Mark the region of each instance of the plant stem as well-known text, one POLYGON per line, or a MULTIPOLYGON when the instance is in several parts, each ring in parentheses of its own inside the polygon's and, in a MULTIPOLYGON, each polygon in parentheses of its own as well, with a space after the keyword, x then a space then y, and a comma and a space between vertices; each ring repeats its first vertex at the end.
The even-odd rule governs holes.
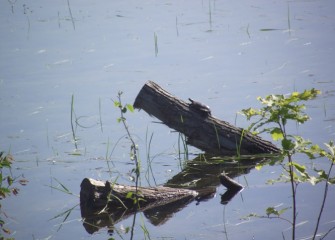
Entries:
MULTIPOLYGON (((291 186, 293 211, 292 216, 292 240, 295 240, 296 220, 296 190, 297 186, 295 185, 294 174, 294 168, 292 158, 292 154, 288 149, 287 153, 289 170, 290 182, 291 186)), ((287 137, 284 119, 280 117, 280 120, 282 120, 278 122, 280 128, 283 134, 283 138, 286 139, 287 139, 287 137)))
POLYGON ((295 236, 296 220, 296 188, 294 180, 294 168, 292 164, 292 157, 290 153, 288 155, 289 167, 289 171, 291 187, 292 195, 293 214, 292 219, 292 240, 295 240, 295 236))
POLYGON ((328 176, 327 177, 325 186, 324 191, 323 199, 322 203, 318 217, 317 222, 313 236, 312 240, 313 239, 314 240, 317 234, 317 233, 321 218, 324 208, 325 203, 327 196, 329 183, 328 183, 332 169, 333 165, 334 165, 334 161, 331 161, 331 165, 328 172, 328 176))
POLYGON ((75 31, 75 24, 71 9, 69 0, 67 0, 67 3, 70 16, 73 28, 75 31))
POLYGON ((135 164, 135 172, 136 176, 135 180, 136 198, 136 202, 138 202, 138 196, 137 191, 138 193, 138 189, 139 171, 140 171, 139 168, 140 168, 137 156, 137 148, 135 142, 130 133, 129 128, 126 122, 126 118, 124 116, 123 109, 121 101, 121 98, 122 92, 119 92, 118 94, 118 98, 120 105, 119 105, 121 116, 121 120, 123 124, 127 134, 131 142, 131 152, 134 158, 135 164))
POLYGON ((77 144, 77 140, 75 134, 75 132, 73 124, 74 107, 74 96, 72 93, 71 104, 71 126, 72 134, 76 150, 77 148, 78 150, 77 144))

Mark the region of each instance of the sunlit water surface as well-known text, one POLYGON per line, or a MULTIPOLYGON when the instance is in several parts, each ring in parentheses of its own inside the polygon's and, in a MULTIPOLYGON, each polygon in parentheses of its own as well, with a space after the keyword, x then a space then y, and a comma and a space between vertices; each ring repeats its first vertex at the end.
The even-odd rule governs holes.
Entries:
MULTIPOLYGON (((2 201, 2 209, 9 217, 5 219, 15 239, 108 239, 107 228, 91 235, 83 229, 78 196, 82 179, 88 177, 105 180, 112 179, 124 184, 131 184, 128 173, 134 168, 129 158, 129 142, 123 138, 125 131, 116 120, 120 115, 113 105, 119 91, 123 91, 122 101, 132 103, 145 82, 150 79, 181 99, 194 98, 211 106, 213 115, 242 127, 249 125, 237 112, 246 107, 259 107, 255 97, 276 93, 286 93, 312 88, 320 89, 323 95, 306 105, 312 120, 301 126, 292 125, 289 130, 321 145, 334 138, 335 106, 334 102, 335 84, 334 74, 335 2, 331 0, 317 1, 138 1, 19 1, 2 1, 0 11, 0 107, 0 150, 10 151, 16 160, 12 173, 17 176, 23 174, 30 184, 20 188, 20 194, 2 201), (76 135, 79 139, 76 151, 71 130, 71 101, 72 95, 75 115, 80 125, 76 129, 76 135), (59 181, 75 195, 69 195, 54 188, 61 188, 59 181), (71 215, 61 214, 72 208, 71 215), (110 172, 105 158, 110 159, 110 172)), ((282 239, 282 233, 290 240, 290 225, 284 221, 272 219, 241 219, 251 213, 263 214, 268 206, 291 207, 290 188, 288 184, 266 185, 267 179, 276 179, 283 170, 278 166, 255 170, 236 179, 247 188, 226 205, 220 204, 220 194, 225 192, 225 187, 218 187, 216 197, 197 205, 193 202, 173 216, 164 225, 154 226, 142 215, 137 216, 134 239, 146 239, 143 228, 147 229, 151 239, 282 239)), ((126 114, 130 130, 138 141, 142 162, 142 186, 161 185, 181 171, 181 162, 178 158, 178 134, 158 123, 143 111, 126 114), (152 136, 150 156, 155 156, 151 165, 153 172, 146 179, 148 136, 152 136)), ((298 205, 299 209, 297 234, 299 238, 309 237, 315 225, 324 185, 301 184, 298 189, 298 205)), ((335 191, 331 186, 319 232, 325 232, 334 227, 335 191)), ((114 239, 129 239, 131 233, 123 233, 132 224, 132 217, 115 224, 114 239)), ((316 166, 328 167, 326 159, 318 159, 316 166)), ((326 239, 335 239, 335 233, 330 233, 326 239)), ((190 147, 191 154, 200 151, 190 147)), ((289 210, 283 217, 292 217, 289 210)), ((300 159, 311 166, 308 160, 300 159)))

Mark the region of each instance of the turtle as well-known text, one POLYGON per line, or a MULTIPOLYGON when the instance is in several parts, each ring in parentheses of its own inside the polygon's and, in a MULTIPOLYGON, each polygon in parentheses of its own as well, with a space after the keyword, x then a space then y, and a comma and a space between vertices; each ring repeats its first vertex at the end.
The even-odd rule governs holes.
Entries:
POLYGON ((211 116, 211 111, 209 107, 210 106, 205 105, 190 98, 189 97, 189 101, 191 102, 189 105, 190 108, 198 112, 201 116, 206 117, 211 116))

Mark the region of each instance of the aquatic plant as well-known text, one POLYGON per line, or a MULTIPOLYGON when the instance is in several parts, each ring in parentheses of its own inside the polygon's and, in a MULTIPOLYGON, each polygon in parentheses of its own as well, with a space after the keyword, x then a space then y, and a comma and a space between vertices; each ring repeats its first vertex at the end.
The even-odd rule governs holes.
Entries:
MULTIPOLYGON (((0 200, 10 196, 11 194, 16 195, 19 193, 19 188, 14 186, 15 183, 19 183, 22 187, 26 185, 28 181, 24 178, 21 176, 17 177, 13 177, 11 171, 11 167, 14 161, 14 158, 9 154, 5 155, 5 153, 1 151, 0 154, 0 200)), ((13 239, 15 238, 5 238, 3 234, 11 234, 11 230, 6 227, 4 217, 8 216, 2 211, 2 207, 0 203, 0 239, 13 239)))
MULTIPOLYGON (((323 210, 328 191, 328 185, 335 183, 335 177, 330 177, 332 168, 335 162, 335 158, 334 154, 335 150, 334 143, 331 141, 325 145, 327 149, 323 149, 317 145, 313 145, 312 142, 304 139, 300 136, 292 135, 287 132, 287 125, 290 120, 298 124, 302 124, 309 120, 309 116, 304 111, 305 105, 300 103, 314 99, 322 92, 313 88, 314 89, 306 90, 302 93, 294 92, 288 95, 269 95, 264 98, 260 97, 256 98, 265 106, 260 109, 249 108, 241 110, 248 120, 255 117, 258 119, 251 124, 248 130, 256 134, 264 132, 269 133, 274 141, 280 141, 283 157, 281 161, 284 171, 277 180, 271 180, 271 182, 283 181, 281 182, 289 182, 291 186, 292 202, 292 220, 284 219, 292 225, 292 240, 296 239, 297 203, 297 188, 300 183, 307 182, 314 184, 321 182, 326 182, 320 210, 312 239, 315 239, 323 210), (299 153, 306 154, 310 159, 314 159, 318 157, 327 157, 330 161, 330 166, 328 171, 313 169, 317 174, 314 176, 309 174, 306 166, 294 160, 294 155, 299 153), (287 162, 283 161, 287 158, 287 162)), ((266 210, 266 215, 268 218, 273 217, 283 219, 281 216, 288 208, 278 210, 274 207, 268 207, 266 210)), ((265 217, 255 214, 250 214, 249 217, 265 217)), ((258 169, 263 166, 259 165, 258 169)))
MULTIPOLYGON (((135 183, 135 192, 129 192, 126 197, 133 200, 134 204, 135 212, 134 210, 132 225, 130 231, 130 235, 131 233, 130 239, 134 239, 134 232, 137 214, 137 210, 139 206, 139 202, 144 200, 141 196, 139 189, 138 191, 139 184, 141 165, 139 156, 138 151, 138 146, 135 142, 134 138, 130 132, 126 119, 125 114, 127 111, 134 112, 134 107, 130 104, 123 104, 121 97, 124 92, 120 91, 118 93, 118 100, 113 102, 115 107, 119 108, 120 112, 120 117, 116 119, 120 123, 122 123, 126 132, 127 136, 131 143, 130 152, 130 159, 135 162, 135 166, 132 171, 135 175, 134 181, 135 183)), ((143 231, 145 238, 145 240, 147 236, 150 239, 149 233, 143 221, 141 227, 143 231)), ((151 151, 147 148, 147 154, 151 151)), ((150 146, 152 135, 151 136, 149 146, 150 146)))
POLYGON ((137 192, 138 183, 140 175, 140 163, 138 153, 138 147, 135 141, 130 132, 125 116, 126 111, 134 112, 134 108, 131 104, 127 104, 123 105, 121 99, 121 97, 123 93, 124 92, 120 91, 118 93, 118 101, 114 101, 114 106, 120 109, 120 116, 117 120, 118 122, 123 124, 124 128, 131 143, 130 152, 130 159, 134 161, 135 163, 135 167, 133 170, 136 176, 135 179, 135 184, 136 190, 137 192))

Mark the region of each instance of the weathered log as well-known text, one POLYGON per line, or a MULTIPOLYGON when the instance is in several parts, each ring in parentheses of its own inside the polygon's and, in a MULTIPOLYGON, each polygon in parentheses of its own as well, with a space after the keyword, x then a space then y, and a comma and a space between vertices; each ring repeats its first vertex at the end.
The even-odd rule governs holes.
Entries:
POLYGON ((170 127, 184 134, 187 138, 187 143, 204 151, 209 154, 220 155, 254 154, 265 153, 279 153, 280 151, 277 147, 270 142, 265 140, 242 129, 234 126, 225 121, 218 119, 210 114, 204 114, 201 110, 195 108, 196 105, 184 101, 175 97, 163 89, 157 84, 149 80, 140 91, 133 104, 136 109, 142 109, 151 115, 157 118, 170 127))
MULTIPOLYGON (((214 185, 208 181, 207 187, 201 185, 200 189, 191 190, 182 188, 160 187, 138 187, 138 195, 140 199, 139 205, 135 204, 133 198, 136 193, 136 188, 132 186, 127 186, 85 178, 81 184, 80 199, 81 213, 84 227, 88 233, 92 234, 102 228, 108 228, 112 231, 114 225, 118 222, 134 214, 138 211, 142 211, 148 220, 154 225, 159 225, 163 224, 171 218, 174 214, 182 209, 192 201, 202 202, 214 197, 216 193, 216 186, 219 184, 215 181, 214 185), (133 194, 132 198, 129 198, 129 193, 133 194)), ((242 189, 233 187, 235 182, 231 184, 225 182, 226 186, 233 186, 231 189, 228 188, 227 192, 222 195, 221 202, 226 204, 242 189)), ((229 183, 231 179, 227 178, 229 183)), ((215 174, 218 180, 217 174, 215 174)))
POLYGON ((162 205, 182 199, 186 198, 193 199, 199 194, 195 191, 186 189, 182 189, 166 187, 138 187, 136 192, 136 187, 116 184, 114 183, 98 181, 90 178, 86 178, 81 182, 80 200, 81 206, 93 209, 101 209, 108 206, 110 208, 116 209, 120 208, 127 209, 133 209, 135 205, 140 210, 148 209, 146 208, 162 205), (139 199, 138 204, 134 204, 134 199, 136 193, 139 199))
POLYGON ((155 225, 160 225, 167 221, 174 213, 179 211, 192 201, 199 195, 198 192, 192 190, 166 187, 138 187, 137 192, 139 199, 137 205, 134 201, 134 197, 136 193, 136 187, 132 186, 121 185, 113 183, 94 180, 89 178, 84 178, 81 184, 80 199, 81 215, 84 220, 83 224, 87 232, 92 234, 93 233, 101 228, 108 227, 112 229, 113 225, 139 211, 143 211, 146 217, 155 225), (129 195, 130 192, 132 196, 129 195))
MULTIPOLYGON (((216 190, 215 186, 202 187, 201 189, 194 190, 182 188, 173 188, 164 186, 154 187, 138 187, 136 191, 136 186, 130 186, 100 181, 89 178, 84 178, 81 184, 80 201, 80 206, 92 213, 98 212, 102 209, 117 210, 138 210, 143 211, 161 206, 165 207, 169 204, 174 204, 178 201, 184 202, 185 199, 188 202, 194 200, 200 201, 209 198, 215 194, 216 190), (134 202, 136 194, 138 203, 134 202)), ((244 187, 224 174, 222 172, 219 177, 221 182, 228 190, 235 191, 240 191, 244 187)))

